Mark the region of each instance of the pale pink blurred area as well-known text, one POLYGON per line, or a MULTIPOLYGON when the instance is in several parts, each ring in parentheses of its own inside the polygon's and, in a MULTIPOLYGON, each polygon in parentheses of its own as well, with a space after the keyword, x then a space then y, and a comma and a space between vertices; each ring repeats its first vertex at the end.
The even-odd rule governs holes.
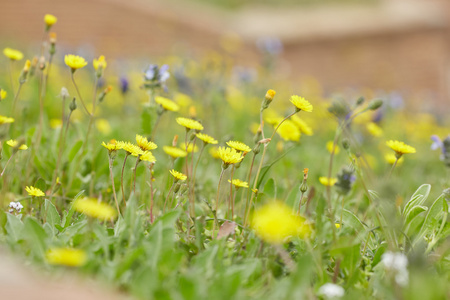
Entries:
POLYGON ((124 296, 117 291, 113 291, 100 284, 92 279, 82 278, 74 273, 73 270, 61 268, 59 274, 56 272, 51 276, 47 273, 41 270, 27 266, 17 257, 13 257, 4 251, 0 251, 0 299, 9 300, 81 300, 120 300, 133 299, 128 296, 124 296))
POLYGON ((425 97, 434 105, 447 110, 449 101, 449 38, 450 0, 381 0, 342 5, 336 4, 286 7, 279 5, 275 7, 252 5, 229 11, 208 5, 198 1, 167 0, 0 0, 2 15, 0 20, 0 35, 3 47, 8 46, 6 42, 22 45, 39 42, 42 38, 44 14, 51 13, 58 17, 58 23, 51 29, 58 33, 58 43, 66 49, 78 49, 88 45, 96 55, 103 54, 110 58, 156 57, 176 53, 204 53, 212 50, 223 51, 223 39, 231 35, 239 38, 240 48, 232 54, 238 63, 256 66, 261 60, 261 55, 256 46, 257 41, 266 37, 275 37, 282 42, 283 50, 279 57, 277 68, 288 79, 295 80, 307 75, 317 79, 328 91, 345 87, 380 89, 387 91, 397 91, 421 98, 425 97))

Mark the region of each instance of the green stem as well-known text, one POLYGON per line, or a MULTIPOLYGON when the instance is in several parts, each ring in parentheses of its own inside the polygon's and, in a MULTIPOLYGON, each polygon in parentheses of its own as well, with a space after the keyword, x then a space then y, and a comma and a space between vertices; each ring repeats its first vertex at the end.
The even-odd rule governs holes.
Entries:
POLYGON ((121 187, 122 197, 124 204, 125 208, 126 206, 126 204, 124 192, 124 188, 123 181, 124 171, 127 159, 130 154, 130 153, 127 152, 125 157, 121 173, 121 187))
POLYGON ((113 194, 119 216, 121 213, 119 207, 119 206, 116 194, 114 181, 113 176, 113 160, 109 155, 109 163, 110 177, 112 185, 113 194))
POLYGON ((219 179, 217 191, 216 200, 216 208, 214 214, 215 221, 213 225, 212 238, 216 237, 215 236, 215 230, 217 224, 217 226, 219 225, 218 222, 217 215, 220 204, 219 202, 220 198, 219 196, 220 194, 220 188, 223 175, 225 171, 225 170, 222 166, 222 168, 219 179))

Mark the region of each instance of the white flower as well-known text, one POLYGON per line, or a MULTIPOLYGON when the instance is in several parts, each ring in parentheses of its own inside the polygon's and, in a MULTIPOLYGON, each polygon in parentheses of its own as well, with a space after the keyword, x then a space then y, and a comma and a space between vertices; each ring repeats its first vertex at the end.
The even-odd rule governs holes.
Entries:
POLYGON ((328 299, 332 299, 339 298, 343 297, 345 292, 344 290, 345 289, 340 286, 332 283, 327 283, 320 287, 318 292, 319 294, 320 295, 328 299))
POLYGON ((15 209, 18 213, 20 213, 22 208, 23 208, 23 205, 19 202, 10 202, 9 206, 10 208, 9 212, 12 213, 14 212, 15 209))
POLYGON ((382 262, 385 266, 388 269, 392 269, 397 271, 401 271, 405 270, 408 264, 408 261, 406 256, 402 253, 395 253, 388 251, 382 255, 382 262))
POLYGON ((63 87, 62 87, 60 92, 60 96, 63 98, 66 98, 70 96, 68 91, 67 88, 63 87))

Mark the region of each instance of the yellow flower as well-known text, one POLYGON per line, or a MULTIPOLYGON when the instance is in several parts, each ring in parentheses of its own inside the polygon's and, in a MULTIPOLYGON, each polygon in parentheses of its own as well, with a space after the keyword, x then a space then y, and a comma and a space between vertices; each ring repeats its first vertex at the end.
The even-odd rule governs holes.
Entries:
MULTIPOLYGON (((6 144, 13 148, 17 148, 18 144, 18 141, 16 140, 11 140, 13 139, 6 141, 6 144)), ((26 150, 28 149, 27 145, 23 144, 18 147, 19 150, 26 150)))
POLYGON ((95 70, 98 70, 99 68, 105 70, 107 66, 107 63, 104 56, 102 55, 97 59, 93 59, 93 66, 95 70))
POLYGON ((339 223, 335 223, 335 226, 338 230, 341 226, 341 224, 339 223))
POLYGON ((312 112, 313 110, 313 106, 304 98, 296 95, 292 95, 294 96, 291 96, 290 101, 296 107, 297 111, 301 111, 300 110, 307 112, 312 112))
MULTIPOLYGON (((331 153, 333 150, 334 141, 328 141, 326 145, 326 147, 329 153, 331 153)), ((338 145, 336 145, 334 149, 334 153, 337 154, 340 152, 340 149, 338 145)))
POLYGON ((0 114, 0 124, 12 123, 14 122, 14 118, 7 117, 5 116, 1 116, 0 114))
POLYGON ((7 94, 6 90, 4 90, 0 88, 0 101, 6 98, 7 94))
MULTIPOLYGON (((198 152, 199 149, 198 148, 195 144, 195 147, 193 144, 189 144, 187 148, 187 152, 190 153, 194 152, 194 153, 198 152)), ((179 149, 186 150, 185 146, 184 145, 179 147, 181 148, 179 149)))
POLYGON ((372 122, 371 122, 367 124, 366 127, 369 133, 376 137, 379 137, 383 135, 383 131, 381 127, 379 127, 376 123, 372 122))
POLYGON ((23 53, 18 50, 17 50, 10 48, 5 48, 3 51, 4 55, 10 59, 16 61, 21 60, 23 57, 23 53))
POLYGON ((171 175, 175 178, 176 181, 180 180, 183 181, 187 179, 187 176, 184 174, 177 171, 173 169, 169 171, 171 175))
POLYGON ((299 128, 300 132, 308 136, 312 136, 313 135, 313 131, 311 127, 304 121, 296 115, 295 115, 291 117, 291 121, 299 128))
POLYGON ((140 135, 136 134, 136 140, 137 144, 143 151, 147 151, 156 149, 157 147, 157 145, 151 141, 148 141, 148 139, 140 135))
MULTIPOLYGON (((397 158, 396 158, 395 154, 389 153, 388 155, 387 153, 384 157, 387 162, 392 165, 394 164, 397 158)), ((397 162, 397 165, 399 165, 403 163, 404 159, 403 157, 400 157, 397 162)))
POLYGON ((416 149, 415 148, 404 143, 399 141, 390 140, 386 142, 387 146, 389 147, 396 152, 397 157, 399 157, 403 155, 403 154, 416 153, 416 149))
POLYGON ((196 136, 206 144, 216 144, 219 142, 216 140, 212 137, 206 134, 201 133, 197 133, 196 136))
POLYGON ((265 99, 269 100, 267 101, 272 101, 275 95, 276 95, 276 91, 275 91, 271 89, 270 89, 266 92, 265 99))
POLYGON ((179 110, 179 106, 175 102, 171 100, 160 96, 156 96, 155 98, 155 102, 160 105, 161 105, 162 108, 167 111, 177 111, 179 110))
POLYGON ((292 214, 292 209, 282 202, 275 201, 270 203, 266 204, 255 212, 252 221, 251 226, 259 237, 268 243, 277 244, 281 244, 286 241, 289 237, 296 236, 306 237, 310 234, 311 228, 302 218, 292 214))
POLYGON ((26 186, 25 190, 26 190, 29 195, 30 196, 37 197, 41 197, 45 196, 45 193, 41 190, 32 186, 26 186))
POLYGON ((122 144, 118 143, 113 140, 108 143, 102 142, 102 146, 109 150, 109 152, 116 151, 120 149, 122 149, 122 144))
POLYGON ((174 158, 183 157, 187 156, 187 152, 184 150, 176 147, 170 146, 163 146, 163 151, 170 156, 174 158))
POLYGON ((252 149, 250 147, 243 143, 238 141, 228 141, 226 144, 230 147, 238 151, 243 152, 247 152, 245 153, 252 151, 252 149))
POLYGON ((106 119, 102 118, 98 118, 95 123, 96 127, 100 133, 105 134, 103 135, 108 135, 112 131, 110 123, 106 119))
POLYGON ((280 136, 282 138, 287 141, 299 141, 301 136, 301 133, 298 127, 292 121, 288 120, 286 120, 279 126, 277 132, 280 136))
POLYGON ((138 156, 140 153, 141 155, 145 152, 139 147, 129 142, 118 142, 120 148, 124 150, 128 153, 128 155, 132 154, 134 156, 138 156))
POLYGON ((142 161, 146 161, 148 162, 155 163, 156 161, 156 159, 150 151, 146 151, 138 158, 142 161))
POLYGON ((236 188, 245 187, 243 188, 248 188, 249 186, 247 182, 239 180, 240 179, 233 179, 232 181, 228 180, 228 182, 232 183, 236 188))
POLYGON ((62 126, 62 120, 60 119, 50 119, 49 124, 50 122, 50 127, 53 129, 61 128, 62 126))
POLYGON ((239 151, 238 153, 235 149, 231 148, 219 147, 217 151, 217 154, 226 166, 230 164, 234 164, 239 162, 242 161, 243 157, 239 151))
POLYGON ((220 158, 218 154, 218 147, 211 147, 208 152, 209 152, 209 153, 212 157, 216 159, 220 159, 220 158))
POLYGON ((75 210, 86 215, 90 217, 96 218, 100 220, 107 220, 114 219, 117 215, 116 210, 107 204, 100 202, 94 198, 84 198, 76 200, 73 204, 75 210))
POLYGON ((322 185, 327 186, 334 186, 336 184, 337 180, 336 178, 330 178, 326 177, 322 176, 324 177, 319 177, 319 181, 322 185))
POLYGON ((65 64, 71 68, 73 72, 78 69, 85 67, 88 63, 86 62, 84 58, 76 55, 68 54, 70 55, 65 55, 64 62, 65 60, 65 64))
POLYGON ((176 117, 176 122, 180 125, 186 127, 187 129, 202 130, 204 129, 203 125, 199 122, 195 120, 187 118, 182 117, 178 117, 177 119, 176 117))
POLYGON ((77 267, 81 266, 85 264, 87 260, 87 255, 83 250, 71 248, 51 248, 46 253, 46 259, 49 264, 56 265, 60 265, 72 267, 77 267))
POLYGON ((53 25, 57 22, 57 18, 53 15, 49 14, 46 14, 44 17, 44 21, 47 26, 49 27, 53 25))

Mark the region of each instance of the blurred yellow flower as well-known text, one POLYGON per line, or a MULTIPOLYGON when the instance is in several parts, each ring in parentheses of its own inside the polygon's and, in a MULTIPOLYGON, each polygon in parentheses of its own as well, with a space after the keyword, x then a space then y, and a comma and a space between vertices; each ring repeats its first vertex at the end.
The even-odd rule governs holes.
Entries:
POLYGON ((220 159, 220 158, 218 154, 218 147, 211 147, 208 152, 209 152, 209 153, 212 157, 216 159, 220 159))
POLYGON ((128 155, 132 154, 134 156, 142 155, 145 152, 139 147, 129 142, 125 142, 119 141, 121 142, 118 142, 120 148, 124 150, 128 153, 128 155))
POLYGON ((301 133, 299 128, 293 122, 289 120, 285 120, 278 128, 277 132, 280 136, 282 138, 286 141, 299 141, 301 136, 301 133))
POLYGON ((60 265, 72 267, 77 267, 81 266, 85 264, 87 260, 87 255, 83 250, 71 248, 50 248, 46 253, 46 259, 49 264, 56 265, 60 265))
POLYGON ((15 121, 14 118, 3 116, 0 115, 0 124, 13 123, 15 121))
MULTIPOLYGON (((16 140, 11 140, 13 139, 6 141, 6 144, 13 148, 17 148, 18 144, 18 141, 16 140)), ((28 149, 27 145, 23 144, 18 147, 19 150, 26 150, 28 149)))
POLYGON ((163 146, 163 151, 170 156, 174 158, 183 157, 187 156, 187 152, 184 150, 176 147, 170 146, 163 146))
POLYGON ((386 142, 386 145, 396 152, 397 157, 399 157, 404 154, 415 153, 416 153, 416 149, 415 148, 404 143, 399 141, 390 140, 386 142))
POLYGON ((162 108, 167 111, 177 111, 179 110, 179 106, 175 102, 171 100, 160 96, 156 96, 155 98, 155 102, 160 105, 161 105, 162 108))
POLYGON ((216 144, 219 142, 216 140, 212 137, 206 134, 202 133, 197 133, 196 136, 206 144, 216 144))
MULTIPOLYGON (((333 150, 334 141, 328 141, 326 145, 326 147, 329 153, 331 153, 333 150)), ((334 149, 334 153, 337 154, 340 152, 340 149, 338 145, 336 145, 334 149)))
POLYGON ((25 189, 29 195, 30 196, 37 197, 41 197, 45 196, 45 193, 41 190, 32 186, 26 186, 25 189))
POLYGON ((235 149, 231 148, 219 147, 217 151, 217 154, 226 166, 237 163, 241 161, 242 161, 243 157, 239 151, 238 153, 235 149))
POLYGON ((107 63, 104 56, 102 55, 97 59, 93 59, 93 66, 95 70, 98 70, 99 68, 105 70, 107 66, 107 63))
POLYGON ((53 129, 61 128, 62 126, 62 120, 60 119, 50 119, 49 124, 50 122, 50 127, 53 129))
POLYGON ((177 182, 178 180, 185 181, 187 178, 188 177, 184 174, 173 169, 169 171, 170 173, 175 179, 177 182))
MULTIPOLYGON (((391 153, 384 155, 385 160, 391 165, 393 165, 395 162, 397 158, 396 158, 395 154, 391 153)), ((399 165, 403 163, 404 159, 403 157, 400 157, 397 162, 397 165, 399 165)))
POLYGON ((109 152, 116 151, 120 149, 122 149, 122 144, 114 141, 114 140, 107 143, 107 144, 104 142, 102 142, 102 146, 109 150, 109 152))
POLYGON ((308 136, 312 136, 313 135, 313 131, 311 127, 304 121, 296 115, 293 115, 290 120, 299 128, 300 132, 308 136))
POLYGON ((376 123, 372 122, 371 122, 366 125, 366 129, 367 129, 369 133, 376 137, 379 137, 383 135, 383 131, 381 127, 379 127, 376 123))
POLYGON ((253 150, 250 147, 243 143, 238 141, 228 141, 226 144, 230 147, 238 151, 243 152, 249 152, 253 150))
POLYGON ((304 98, 296 95, 292 95, 290 99, 290 102, 296 107, 297 111, 301 111, 300 110, 307 112, 312 112, 313 110, 313 106, 304 98))
MULTIPOLYGON (((190 153, 194 152, 194 153, 198 152, 199 149, 198 148, 195 144, 195 147, 193 144, 189 144, 187 148, 187 152, 190 153)), ((186 150, 185 146, 183 145, 179 147, 181 148, 179 149, 186 150)))
POLYGON ((148 141, 148 139, 138 134, 136 134, 136 140, 137 144, 143 151, 147 151, 156 149, 157 147, 157 145, 151 141, 148 141))
POLYGON ((49 27, 53 25, 57 22, 57 17, 53 16, 55 15, 50 14, 46 14, 44 17, 44 21, 47 26, 49 27))
POLYGON ((251 226, 262 240, 272 244, 283 244, 289 237, 296 236, 306 237, 310 234, 311 230, 310 226, 300 217, 292 214, 292 209, 285 204, 278 201, 273 201, 265 205, 256 211, 255 212, 252 219, 251 226))
POLYGON ((112 129, 110 124, 109 121, 103 118, 98 118, 95 123, 96 127, 101 134, 107 135, 111 133, 112 129))
POLYGON ((6 90, 0 88, 0 101, 6 98, 7 97, 7 93, 6 90))
POLYGON ((183 126, 188 129, 201 130, 205 129, 204 128, 203 125, 199 122, 195 120, 187 118, 182 117, 178 117, 177 119, 176 117, 176 121, 179 125, 183 126))
POLYGON ((68 54, 70 55, 65 55, 64 62, 65 60, 65 64, 71 68, 73 72, 78 69, 85 67, 88 64, 84 58, 76 55, 68 54))
POLYGON ((239 180, 240 179, 233 179, 232 181, 228 180, 228 182, 232 183, 236 188, 245 187, 243 188, 248 188, 249 186, 247 182, 239 180))
POLYGON ((94 198, 84 198, 76 200, 73 204, 73 206, 76 211, 84 214, 90 217, 96 218, 100 220, 107 220, 114 219, 117 215, 116 210, 109 205, 105 203, 100 202, 94 198))
POLYGON ((337 178, 330 178, 326 177, 322 176, 324 177, 319 177, 319 181, 322 185, 327 186, 334 186, 336 184, 337 180, 337 178))
POLYGON ((22 59, 23 57, 23 53, 18 50, 17 50, 10 48, 6 48, 3 50, 3 54, 10 59, 14 61, 17 61, 22 59))

